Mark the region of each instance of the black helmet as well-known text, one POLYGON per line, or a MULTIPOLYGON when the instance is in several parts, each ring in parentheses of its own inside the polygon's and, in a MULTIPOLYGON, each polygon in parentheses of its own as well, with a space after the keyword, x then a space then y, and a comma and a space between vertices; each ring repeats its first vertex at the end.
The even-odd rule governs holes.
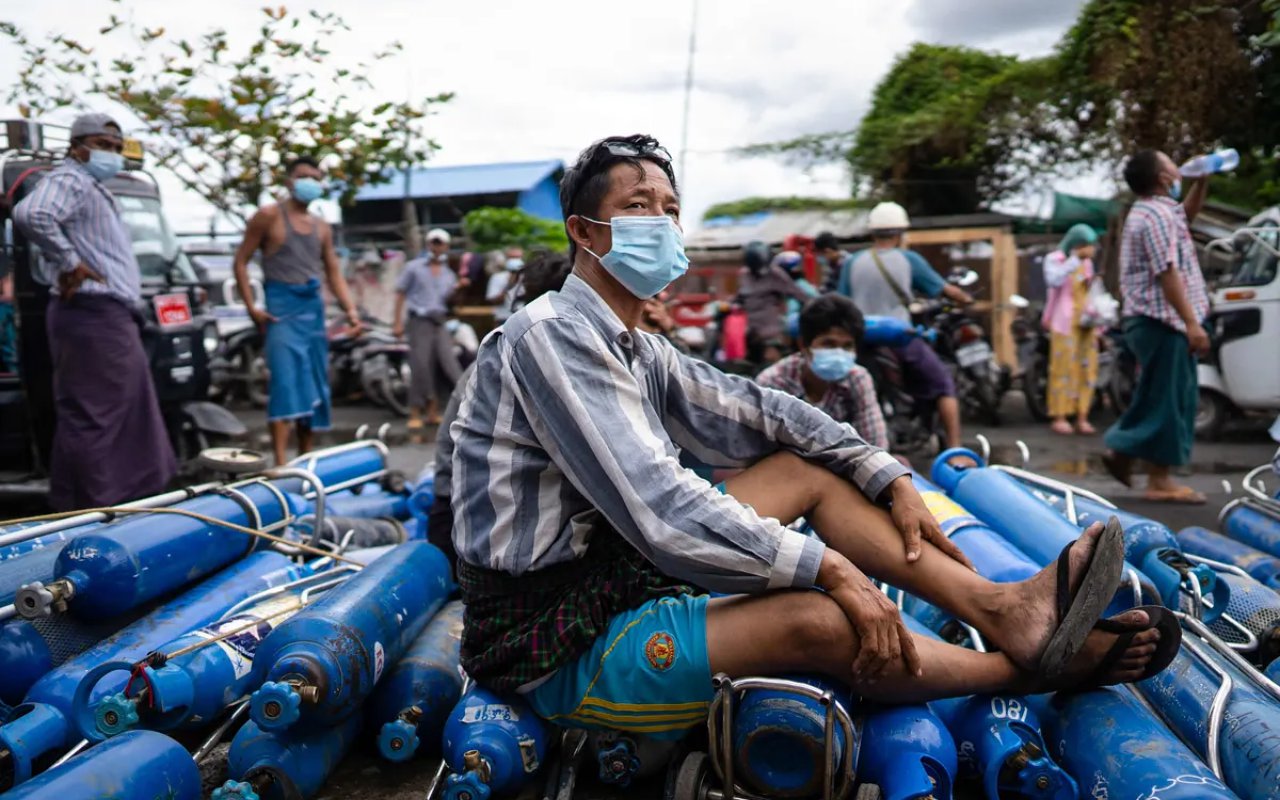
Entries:
POLYGON ((769 262, 770 256, 770 249, 768 245, 759 241, 752 241, 745 246, 744 253, 744 262, 748 269, 754 274, 759 274, 764 271, 769 262))

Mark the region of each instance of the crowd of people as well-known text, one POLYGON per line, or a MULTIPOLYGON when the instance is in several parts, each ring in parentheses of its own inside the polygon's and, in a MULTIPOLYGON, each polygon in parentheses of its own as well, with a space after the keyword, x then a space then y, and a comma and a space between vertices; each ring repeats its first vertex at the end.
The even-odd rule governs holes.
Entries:
MULTIPOLYGON (((424 256, 409 263, 398 280, 394 325, 411 343, 415 422, 440 424, 432 539, 451 554, 466 608, 461 662, 483 686, 521 693, 540 716, 568 725, 619 728, 672 737, 705 720, 716 672, 735 676, 817 671, 888 702, 1010 690, 1027 693, 1140 680, 1165 666, 1172 646, 1143 608, 1100 619, 1118 584, 1124 553, 1118 530, 1092 526, 1047 569, 1023 583, 997 584, 983 579, 941 531, 902 464, 890 454, 879 406, 856 356, 863 314, 907 318, 915 296, 947 295, 958 304, 972 301, 904 246, 906 211, 887 203, 872 211, 873 246, 849 255, 827 234, 817 240, 832 292, 801 283, 794 256, 748 247, 737 299, 747 311, 752 346, 769 366, 756 378, 730 375, 676 347, 662 292, 686 272, 678 183, 668 151, 648 136, 624 136, 592 143, 566 172, 559 192, 570 252, 531 257, 510 250, 483 289, 505 317, 465 370, 444 343, 451 296, 472 280, 449 268, 447 232, 431 231, 424 256), (909 591, 975 627, 994 647, 983 654, 912 634, 871 576, 909 591), (787 300, 799 306, 794 352, 785 355, 787 300)), ((121 168, 121 131, 111 118, 93 113, 75 120, 67 159, 15 208, 14 222, 42 247, 54 274, 49 317, 58 415, 52 486, 60 508, 107 505, 160 490, 175 469, 138 335, 138 272, 124 224, 102 183, 121 168)), ((1169 469, 1189 459, 1195 400, 1194 357, 1208 345, 1202 322, 1209 306, 1186 224, 1205 197, 1202 182, 1179 205, 1177 169, 1165 155, 1144 150, 1130 159, 1124 176, 1138 198, 1121 240, 1124 331, 1143 366, 1133 403, 1106 435, 1108 469, 1128 483, 1135 460, 1149 461, 1148 496, 1195 503, 1193 493, 1170 482, 1169 469)), ((268 412, 276 458, 283 461, 292 426, 303 449, 330 418, 322 282, 356 330, 362 324, 337 263, 330 227, 307 211, 324 177, 316 162, 301 156, 287 165, 287 195, 252 218, 234 265, 248 307, 247 262, 261 252, 267 305, 251 313, 265 330, 272 391, 268 412)), ((1096 233, 1074 229, 1045 267, 1051 290, 1045 317, 1053 338, 1055 430, 1089 433, 1085 412, 1094 368, 1088 298, 1096 233)), ((898 353, 920 395, 936 402, 953 445, 960 435, 954 385, 930 349, 908 345, 898 353)))

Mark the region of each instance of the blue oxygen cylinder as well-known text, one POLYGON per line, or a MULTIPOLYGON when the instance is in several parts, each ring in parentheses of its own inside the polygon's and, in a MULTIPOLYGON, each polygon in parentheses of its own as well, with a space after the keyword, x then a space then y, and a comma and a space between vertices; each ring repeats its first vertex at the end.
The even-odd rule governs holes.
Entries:
POLYGON ((1232 501, 1225 506, 1219 518, 1220 526, 1223 533, 1231 538, 1255 548, 1274 557, 1280 558, 1280 504, 1260 501, 1254 498, 1245 498, 1232 501))
MULTIPOLYGON (((10 776, 15 785, 32 777, 34 766, 50 753, 70 746, 78 739, 73 720, 75 691, 89 670, 106 661, 137 661, 158 647, 184 633, 211 622, 236 603, 263 590, 297 579, 307 568, 292 565, 286 556, 269 550, 253 554, 160 607, 148 615, 88 649, 40 678, 26 694, 24 702, 0 729, 0 790, 5 789, 4 776, 10 776)), ((119 674, 99 683, 92 700, 96 701, 125 687, 126 676, 119 674)))
POLYGON ((317 795, 326 780, 353 746, 363 722, 361 713, 353 713, 346 720, 332 728, 278 732, 264 731, 251 721, 246 723, 233 739, 228 756, 228 775, 232 777, 211 795, 212 800, 306 800, 317 795))
MULTIPOLYGON (((1218 619, 1229 601, 1229 590, 1211 567, 1189 561, 1184 555, 1176 538, 1166 525, 1122 509, 1107 507, 1085 497, 1076 497, 1074 503, 1078 527, 1082 529, 1096 522, 1105 522, 1114 515, 1124 529, 1126 561, 1139 567, 1143 573, 1152 579, 1163 602, 1167 607, 1184 609, 1194 599, 1182 589, 1187 581, 1196 581, 1207 601, 1200 614, 1206 620, 1218 619)), ((1036 485, 1024 484, 1031 494, 1067 517, 1066 501, 1063 495, 1036 485)))
POLYGON ((148 731, 134 731, 85 751, 3 795, 6 800, 47 800, 52 797, 67 800, 139 800, 143 798, 164 798, 168 800, 201 800, 201 779, 199 770, 189 753, 177 742, 162 734, 148 731))
MULTIPOLYGON (((98 620, 113 617, 179 588, 244 556, 258 542, 253 536, 188 517, 159 513, 130 515, 68 542, 57 557, 54 582, 28 584, 17 592, 14 605, 24 618, 37 618, 69 606, 79 618, 98 620)), ((247 527, 267 526, 290 518, 295 512, 289 497, 259 482, 235 486, 235 494, 206 494, 170 506, 247 527)))
MULTIPOLYGON (((945 725, 956 743, 960 774, 977 778, 989 798, 1011 797, 1074 800, 1078 795, 1078 785, 1048 754, 1038 718, 1024 696, 1005 693, 938 700, 928 703, 929 708, 945 725)), ((918 635, 939 638, 911 616, 904 615, 903 620, 909 630, 918 635)))
POLYGON ((29 622, 24 620, 10 620, 0 625, 0 673, 4 676, 0 684, 0 701, 11 706, 20 703, 31 685, 53 668, 53 657, 47 642, 29 622))
POLYGON ((943 534, 947 536, 968 556, 983 577, 996 582, 1016 582, 1028 579, 1039 572, 1041 568, 1023 552, 948 496, 936 485, 913 472, 912 479, 926 506, 938 522, 943 534))
POLYGON ((1038 695, 1029 698, 1044 727, 1045 737, 1056 759, 1080 782, 1081 797, 1108 800, 1129 800, 1136 798, 1167 800, 1238 800, 1238 796, 1224 785, 1201 760, 1183 744, 1125 689, 1108 688, 1076 693, 1060 693, 1054 696, 1038 695))
POLYGON ((433 745, 438 744, 438 735, 448 715, 460 698, 463 681, 459 663, 464 607, 459 600, 446 605, 427 625, 406 653, 379 683, 366 705, 366 716, 371 729, 377 732, 378 751, 385 759, 398 762, 411 759, 423 738, 433 745))
POLYGON ((138 726, 165 731, 200 727, 211 722, 229 706, 245 697, 262 682, 262 664, 254 665, 257 648, 270 632, 303 607, 303 597, 317 585, 314 579, 263 598, 158 648, 158 655, 190 650, 165 662, 153 656, 138 664, 126 661, 108 661, 87 672, 74 697, 75 721, 82 736, 90 741, 100 741, 138 726), (113 672, 129 673, 137 670, 137 674, 121 691, 91 702, 97 683, 113 672))
POLYGON ((1207 758, 1209 744, 1207 738, 1212 708, 1225 673, 1233 683, 1228 697, 1218 738, 1223 781, 1244 800, 1272 800, 1280 789, 1280 747, 1276 744, 1280 729, 1280 704, 1265 694, 1250 680, 1206 647, 1187 647, 1185 643, 1168 669, 1135 686, 1173 732, 1202 758, 1207 758))
POLYGON ((369 519, 384 518, 403 521, 410 518, 409 504, 410 496, 408 492, 388 492, 375 483, 356 488, 360 491, 352 490, 325 496, 325 513, 341 517, 369 519))
POLYGON ((896 347, 905 345, 918 334, 916 328, 908 322, 894 317, 871 315, 865 317, 865 329, 862 341, 866 347, 896 347))
MULTIPOLYGON (((312 451, 297 457, 289 462, 289 466, 308 470, 320 480, 329 492, 336 492, 377 480, 386 474, 388 450, 384 443, 374 440, 364 440, 312 451)), ((302 491, 310 489, 299 481, 290 484, 290 491, 302 491)))
POLYGON ((424 541, 402 544, 364 568, 356 575, 274 629, 260 645, 254 659, 263 661, 266 682, 251 696, 250 717, 265 730, 286 729, 302 718, 308 725, 331 725, 343 719, 365 700, 387 667, 399 659, 436 611, 444 604, 453 588, 448 561, 438 549, 424 541))
POLYGON ((961 775, 976 776, 987 798, 1047 798, 1051 800, 1077 800, 1079 790, 1075 780, 1051 759, 1041 733, 1040 721, 1024 696, 999 694, 932 701, 928 706, 945 724, 956 742, 961 775))
POLYGON ((857 775, 861 781, 880 786, 884 800, 951 800, 958 765, 955 742, 944 724, 925 705, 904 705, 872 711, 866 718, 857 775))
MULTIPOLYGON (((1034 563, 1044 566, 1054 562, 1069 543, 1079 538, 1080 528, 1072 524, 1011 476, 1000 471, 981 466, 968 468, 953 466, 946 461, 957 455, 966 456, 981 465, 982 461, 978 455, 961 447, 939 454, 932 467, 932 479, 943 491, 1028 556, 1034 563)), ((1127 584, 1123 584, 1105 614, 1112 615, 1141 604, 1127 584)), ((1137 575, 1137 570, 1127 565, 1137 575)))
MULTIPOLYGON (((783 800, 821 796, 827 767, 825 753, 825 723, 827 708, 817 700, 799 693, 780 690, 752 688, 744 691, 734 711, 733 747, 735 754, 735 778, 758 794, 783 800)), ((785 675, 783 679, 831 693, 835 701, 851 714, 853 699, 851 691, 829 679, 812 675, 785 675)), ((840 775, 847 740, 843 731, 837 724, 832 752, 834 763, 829 765, 833 775, 840 775)), ((857 760, 858 744, 855 740, 852 759, 857 760)))
POLYGON ((1217 561, 1231 564, 1244 570, 1261 583, 1273 589, 1280 589, 1280 560, 1244 543, 1201 527, 1193 526, 1178 531, 1177 539, 1184 552, 1217 561))
POLYGON ((443 731, 443 756, 451 772, 446 779, 443 800, 487 800, 492 795, 514 794, 530 781, 543 763, 548 742, 547 726, 522 699, 512 696, 501 696, 480 687, 473 687, 464 694, 450 714, 443 731))

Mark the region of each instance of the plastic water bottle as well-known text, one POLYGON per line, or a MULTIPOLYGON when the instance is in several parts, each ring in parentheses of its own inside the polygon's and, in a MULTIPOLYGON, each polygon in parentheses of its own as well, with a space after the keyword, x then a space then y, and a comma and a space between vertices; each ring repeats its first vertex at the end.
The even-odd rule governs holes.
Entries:
POLYGON ((1216 173, 1233 171, 1238 165, 1240 160, 1238 152, 1234 149, 1228 148, 1216 152, 1195 157, 1188 161, 1180 169, 1180 174, 1185 178, 1197 178, 1216 173))

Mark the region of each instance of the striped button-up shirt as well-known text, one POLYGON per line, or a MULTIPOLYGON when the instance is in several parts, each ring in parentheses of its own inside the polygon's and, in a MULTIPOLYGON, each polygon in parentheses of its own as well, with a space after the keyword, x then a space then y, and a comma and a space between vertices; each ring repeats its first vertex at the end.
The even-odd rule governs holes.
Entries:
POLYGON ((454 541, 462 561, 515 576, 582 557, 598 525, 609 524, 666 575, 717 591, 746 592, 813 585, 825 547, 819 540, 789 530, 718 491, 688 467, 743 467, 777 451, 791 451, 848 478, 872 499, 906 471, 896 460, 807 403, 680 354, 661 337, 629 330, 587 283, 572 275, 561 292, 545 295, 519 312, 484 340, 452 430, 455 447, 453 466, 454 541))
MULTIPOLYGON (((856 364, 846 378, 829 383, 823 397, 813 405, 837 421, 849 423, 869 443, 886 451, 890 446, 885 420, 879 404, 872 377, 864 367, 856 364)), ((803 381, 805 359, 803 354, 795 353, 770 366, 757 376, 755 380, 763 386, 781 391, 801 399, 806 399, 807 394, 803 381)))
POLYGON ((1159 281, 1159 275, 1171 266, 1177 269, 1184 283, 1188 300, 1198 321, 1204 321, 1210 307, 1204 279, 1199 265, 1184 208, 1170 198, 1158 196, 1139 200, 1133 205, 1124 227, 1120 253, 1123 312, 1125 316, 1143 316, 1155 319, 1181 332, 1186 332, 1186 324, 1165 296, 1159 281))
POLYGON ((55 277, 83 263, 103 278, 104 282, 88 280, 82 283, 78 292, 111 295, 131 304, 139 303, 141 292, 141 279, 129 231, 120 216, 114 196, 77 161, 69 158, 42 178, 31 193, 15 207, 13 214, 15 222, 26 236, 38 244, 55 277))

